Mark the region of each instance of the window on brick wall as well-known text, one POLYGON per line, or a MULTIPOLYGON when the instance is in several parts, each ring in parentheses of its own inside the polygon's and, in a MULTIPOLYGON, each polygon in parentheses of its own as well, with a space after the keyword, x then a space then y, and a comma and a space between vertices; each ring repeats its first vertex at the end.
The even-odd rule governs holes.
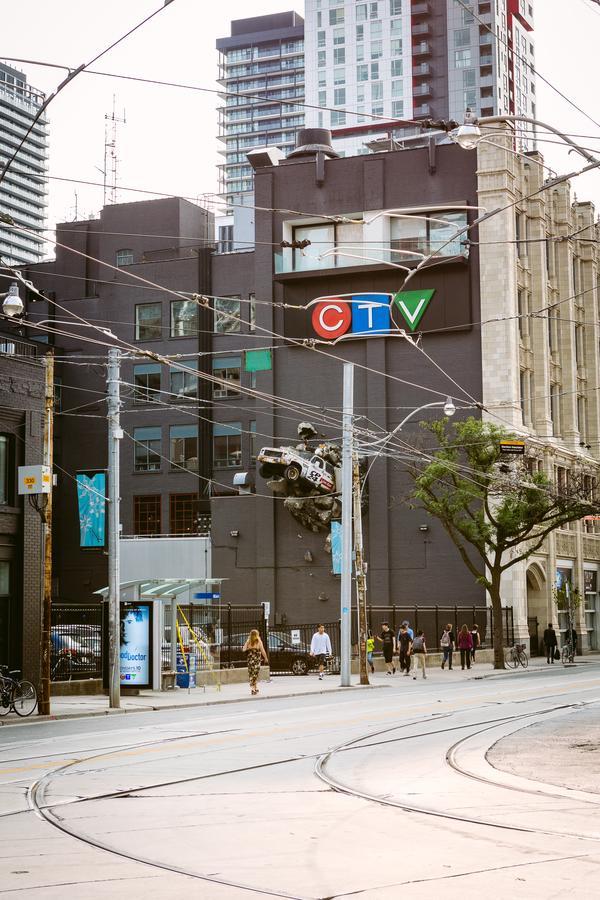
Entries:
POLYGON ((14 505, 13 453, 13 440, 11 435, 0 434, 0 505, 14 505))
POLYGON ((200 530, 199 499, 197 494, 189 493, 183 494, 171 494, 169 498, 169 505, 170 533, 176 535, 197 534, 200 530))
POLYGON ((161 495, 142 495, 133 497, 134 505, 134 535, 156 535, 161 533, 161 495))

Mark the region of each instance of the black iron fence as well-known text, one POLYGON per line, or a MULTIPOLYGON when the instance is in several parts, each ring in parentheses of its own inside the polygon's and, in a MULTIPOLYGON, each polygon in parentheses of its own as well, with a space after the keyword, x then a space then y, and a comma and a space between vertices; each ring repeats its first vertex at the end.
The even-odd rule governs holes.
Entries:
MULTIPOLYGON (((318 629, 318 624, 303 624, 291 626, 270 626, 268 630, 268 651, 271 674, 290 674, 301 675, 317 669, 316 659, 310 655, 311 642, 314 634, 318 629)), ((340 673, 340 625, 339 621, 325 624, 325 632, 329 635, 332 652, 327 661, 327 671, 332 674, 340 673)))
MULTIPOLYGON (((175 636, 180 656, 182 651, 195 655, 197 670, 225 668, 233 668, 246 665, 246 657, 242 648, 252 629, 258 630, 265 645, 267 640, 266 625, 263 606, 233 606, 229 604, 220 606, 179 605, 177 618, 180 634, 175 636)), ((171 621, 169 609, 165 613, 165 627, 161 650, 162 670, 171 670, 171 621)))
MULTIPOLYGON (((464 623, 471 629, 472 625, 477 625, 481 638, 481 648, 493 648, 493 613, 490 607, 436 606, 398 606, 382 607, 369 605, 367 609, 368 629, 375 635, 380 633, 382 623, 386 621, 395 635, 403 622, 407 621, 414 632, 422 629, 431 650, 437 649, 443 629, 447 624, 451 624, 456 635, 464 623)), ((504 642, 504 646, 514 646, 513 608, 506 607, 502 609, 504 642)), ((352 627, 353 645, 357 640, 357 631, 356 612, 353 610, 353 623, 352 627)), ((381 645, 377 643, 375 650, 381 652, 381 645)))
POLYGON ((51 681, 97 678, 102 677, 103 641, 102 605, 98 604, 80 605, 73 605, 53 603, 51 622, 51 681))

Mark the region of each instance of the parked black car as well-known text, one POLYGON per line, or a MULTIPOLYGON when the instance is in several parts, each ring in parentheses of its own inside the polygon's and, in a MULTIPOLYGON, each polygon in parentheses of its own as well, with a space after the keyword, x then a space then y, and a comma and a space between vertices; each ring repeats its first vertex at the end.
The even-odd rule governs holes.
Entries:
MULTIPOLYGON (((306 675, 311 669, 316 668, 316 660, 310 656, 310 648, 304 644, 292 644, 291 639, 284 633, 270 632, 268 637, 266 649, 268 654, 271 672, 290 672, 295 675, 306 675)), ((226 667, 229 663, 233 667, 238 667, 244 665, 246 661, 246 655, 242 649, 249 634, 232 635, 229 644, 225 643, 221 645, 221 666, 226 667)))

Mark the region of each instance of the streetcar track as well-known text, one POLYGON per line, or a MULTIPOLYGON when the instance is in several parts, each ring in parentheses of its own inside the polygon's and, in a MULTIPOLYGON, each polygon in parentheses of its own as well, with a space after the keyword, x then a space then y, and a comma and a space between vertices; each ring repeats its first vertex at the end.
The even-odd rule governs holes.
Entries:
MULTIPOLYGON (((589 835, 570 832, 562 832, 485 820, 478 817, 471 817, 445 811, 415 805, 359 790, 332 777, 326 771, 327 763, 337 754, 343 752, 364 741, 395 730, 390 728, 356 738, 330 750, 318 757, 314 771, 316 776, 331 787, 334 791, 407 812, 503 830, 534 834, 540 834, 563 838, 567 837, 595 842, 600 842, 600 836, 589 835)), ((510 717, 506 717, 504 721, 532 718, 579 706, 578 702, 510 717)), ((471 737, 492 729, 498 722, 472 733, 471 737)), ((493 785, 498 788, 502 785, 493 785)))

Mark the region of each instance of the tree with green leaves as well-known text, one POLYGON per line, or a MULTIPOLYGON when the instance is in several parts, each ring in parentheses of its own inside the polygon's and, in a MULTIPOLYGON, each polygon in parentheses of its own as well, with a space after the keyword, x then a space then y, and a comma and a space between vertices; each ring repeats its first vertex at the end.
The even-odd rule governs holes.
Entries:
POLYGON ((446 418, 421 425, 435 437, 435 447, 422 452, 421 461, 411 466, 409 472, 414 484, 411 501, 439 520, 455 545, 465 565, 477 581, 487 589, 493 613, 494 668, 504 668, 501 584, 503 573, 538 551, 551 531, 597 511, 598 505, 590 495, 589 481, 583 473, 571 472, 567 483, 558 491, 543 472, 528 472, 522 457, 508 456, 501 449, 501 443, 517 437, 500 427, 471 417, 463 421, 449 422, 446 418))

